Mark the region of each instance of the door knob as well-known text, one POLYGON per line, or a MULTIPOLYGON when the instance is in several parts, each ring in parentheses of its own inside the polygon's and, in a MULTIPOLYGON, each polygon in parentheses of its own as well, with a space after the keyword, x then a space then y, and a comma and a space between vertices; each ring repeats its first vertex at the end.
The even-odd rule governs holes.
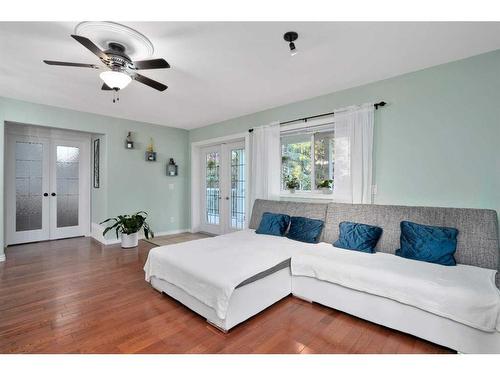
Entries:
POLYGON ((225 197, 226 200, 229 200, 229 197, 225 197))
POLYGON ((57 193, 53 192, 52 191, 51 196, 55 197, 53 196, 56 196, 56 194, 57 193))
POLYGON ((50 194, 47 193, 44 193, 43 196, 46 197, 50 194))

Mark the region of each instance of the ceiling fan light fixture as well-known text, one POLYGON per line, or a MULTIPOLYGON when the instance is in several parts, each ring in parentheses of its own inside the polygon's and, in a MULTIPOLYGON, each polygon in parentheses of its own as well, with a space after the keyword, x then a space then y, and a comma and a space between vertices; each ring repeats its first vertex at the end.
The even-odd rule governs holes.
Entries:
POLYGON ((126 87, 132 80, 130 76, 125 73, 117 71, 107 71, 100 73, 100 77, 106 85, 115 90, 120 90, 126 87))
POLYGON ((298 51, 294 43, 295 42, 291 42, 289 43, 290 51, 291 56, 295 56, 298 52, 298 51))

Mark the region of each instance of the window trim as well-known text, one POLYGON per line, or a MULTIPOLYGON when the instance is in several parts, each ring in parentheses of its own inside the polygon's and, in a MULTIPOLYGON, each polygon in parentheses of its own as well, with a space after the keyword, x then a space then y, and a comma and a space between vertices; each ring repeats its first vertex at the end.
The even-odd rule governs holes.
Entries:
MULTIPOLYGON (((296 191, 295 193, 291 193, 287 190, 281 190, 281 175, 280 178, 280 198, 291 198, 295 197, 299 199, 313 199, 334 200, 334 191, 330 194, 325 194, 316 188, 314 154, 314 133, 311 134, 311 176, 313 176, 314 182, 314 187, 308 191, 296 191)), ((294 131, 299 131, 303 129, 305 130, 330 124, 334 124, 334 116, 330 115, 322 118, 312 120, 296 124, 285 125, 280 127, 280 138, 287 134, 285 132, 294 131)))
POLYGON ((288 198, 304 199, 319 200, 324 200, 333 201, 335 200, 335 196, 333 193, 329 194, 325 194, 321 192, 319 191, 321 190, 311 191, 302 191, 294 193, 290 193, 290 192, 286 190, 282 191, 280 191, 280 198, 288 198))

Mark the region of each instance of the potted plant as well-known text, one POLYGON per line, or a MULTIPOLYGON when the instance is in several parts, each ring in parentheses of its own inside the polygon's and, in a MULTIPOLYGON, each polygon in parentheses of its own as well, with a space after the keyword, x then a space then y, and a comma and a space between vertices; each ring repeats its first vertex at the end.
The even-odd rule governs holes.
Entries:
POLYGON ((317 188, 323 192, 323 194, 332 194, 333 180, 331 179, 326 179, 317 184, 317 188))
POLYGON ((286 186, 291 194, 296 192, 294 191, 300 187, 300 184, 298 178, 294 176, 287 176, 286 179, 286 186))
POLYGON ((114 229, 116 233, 116 238, 121 233, 121 248, 130 248, 138 246, 138 232, 143 229, 146 239, 154 238, 154 234, 146 221, 147 213, 143 211, 141 211, 131 215, 120 215, 114 218, 109 218, 100 223, 101 224, 111 222, 103 233, 104 237, 108 231, 114 229))

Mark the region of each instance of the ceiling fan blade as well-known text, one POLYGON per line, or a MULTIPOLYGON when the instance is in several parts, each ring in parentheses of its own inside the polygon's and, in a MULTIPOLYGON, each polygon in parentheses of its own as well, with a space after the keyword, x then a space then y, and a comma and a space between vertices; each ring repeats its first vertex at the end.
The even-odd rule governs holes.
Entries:
POLYGON ((159 91, 163 91, 167 89, 167 86, 163 84, 144 76, 139 74, 136 74, 134 78, 135 80, 140 82, 155 89, 159 91))
POLYGON ((167 61, 163 60, 165 59, 159 58, 161 59, 155 59, 139 61, 134 61, 133 63, 136 69, 140 70, 147 69, 155 69, 170 68, 170 66, 167 61))
POLYGON ((105 83, 103 84, 101 89, 104 90, 114 90, 105 83))
POLYGON ((99 67, 93 64, 76 63, 68 62, 54 61, 48 60, 44 60, 42 61, 49 65, 65 66, 76 67, 83 67, 88 68, 99 69, 99 67))
POLYGON ((108 61, 109 57, 98 47, 89 39, 85 37, 77 35, 71 35, 73 38, 89 50, 97 56, 102 60, 104 61, 108 61))

